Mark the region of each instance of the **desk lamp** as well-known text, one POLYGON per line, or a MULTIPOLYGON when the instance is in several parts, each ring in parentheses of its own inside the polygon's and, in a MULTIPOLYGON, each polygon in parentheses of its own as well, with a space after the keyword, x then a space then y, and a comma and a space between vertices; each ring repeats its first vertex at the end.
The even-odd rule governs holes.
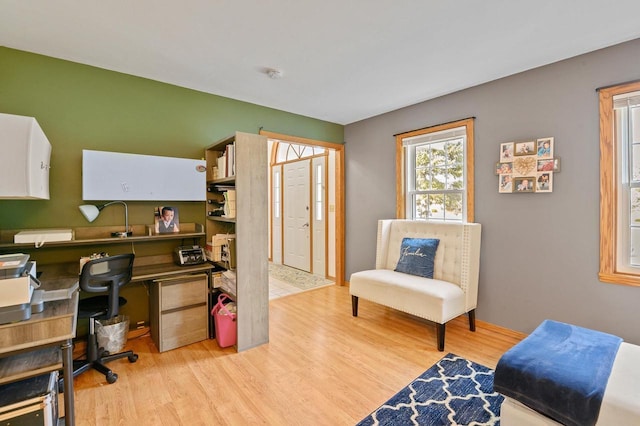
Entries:
POLYGON ((122 232, 112 232, 111 235, 113 237, 125 238, 132 235, 132 233, 129 229, 128 222, 128 211, 127 204, 122 201, 112 201, 99 206, 87 204, 85 205, 80 205, 79 208, 83 215, 89 222, 93 222, 98 216, 101 210, 107 206, 118 203, 124 205, 125 213, 125 230, 122 232))

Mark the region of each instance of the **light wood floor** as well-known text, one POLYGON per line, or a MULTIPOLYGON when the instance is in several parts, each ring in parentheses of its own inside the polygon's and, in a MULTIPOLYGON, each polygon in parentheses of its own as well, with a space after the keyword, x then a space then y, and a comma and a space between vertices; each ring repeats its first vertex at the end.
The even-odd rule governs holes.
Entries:
POLYGON ((445 352, 437 352, 434 325, 402 313, 361 299, 358 318, 352 317, 348 287, 331 286, 270 301, 270 340, 268 344, 239 353, 232 348, 220 349, 214 339, 159 354, 148 335, 128 341, 127 346, 139 354, 139 362, 131 364, 125 359, 108 364, 120 376, 116 383, 108 385, 101 374, 93 370, 75 378, 77 425, 240 425, 255 424, 278 425, 354 425, 450 351, 493 369, 503 352, 525 336, 480 322, 475 333, 469 331, 466 317, 457 318, 447 326, 445 352))

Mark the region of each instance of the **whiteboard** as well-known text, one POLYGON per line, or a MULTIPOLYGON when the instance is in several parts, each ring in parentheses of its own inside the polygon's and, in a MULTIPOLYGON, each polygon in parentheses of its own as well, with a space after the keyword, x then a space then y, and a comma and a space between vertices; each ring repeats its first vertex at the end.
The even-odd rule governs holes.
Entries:
POLYGON ((82 173, 82 182, 83 200, 142 200, 165 201, 206 201, 206 161, 202 160, 122 153, 88 150, 83 150, 82 173))

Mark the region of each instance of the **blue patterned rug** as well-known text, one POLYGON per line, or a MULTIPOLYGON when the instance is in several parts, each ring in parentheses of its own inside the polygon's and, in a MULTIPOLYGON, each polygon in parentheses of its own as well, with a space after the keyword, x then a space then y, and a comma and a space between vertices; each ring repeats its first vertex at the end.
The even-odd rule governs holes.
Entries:
POLYGON ((499 410, 504 397, 493 391, 493 370, 453 354, 449 353, 439 361, 367 417, 358 423, 358 426, 379 425, 391 426, 402 425, 476 425, 500 425, 499 410))

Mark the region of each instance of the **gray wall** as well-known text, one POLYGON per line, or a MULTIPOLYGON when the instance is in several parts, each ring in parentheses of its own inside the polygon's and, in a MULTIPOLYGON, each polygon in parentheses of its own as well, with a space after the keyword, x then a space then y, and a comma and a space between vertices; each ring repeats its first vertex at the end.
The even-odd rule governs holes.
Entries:
POLYGON ((529 334, 545 318, 567 322, 619 335, 629 342, 640 344, 640 331, 637 314, 640 301, 640 288, 602 283, 597 278, 599 263, 599 125, 597 87, 640 79, 640 39, 505 78, 349 125, 345 128, 346 172, 346 280, 355 271, 374 268, 376 227, 377 219, 395 217, 395 145, 394 134, 472 116, 476 117, 475 128, 475 221, 483 225, 479 299, 477 311, 477 319, 529 334), (541 194, 499 194, 494 167, 499 158, 499 143, 528 140, 548 136, 555 137, 554 155, 561 158, 561 172, 554 174, 554 192, 541 194))

